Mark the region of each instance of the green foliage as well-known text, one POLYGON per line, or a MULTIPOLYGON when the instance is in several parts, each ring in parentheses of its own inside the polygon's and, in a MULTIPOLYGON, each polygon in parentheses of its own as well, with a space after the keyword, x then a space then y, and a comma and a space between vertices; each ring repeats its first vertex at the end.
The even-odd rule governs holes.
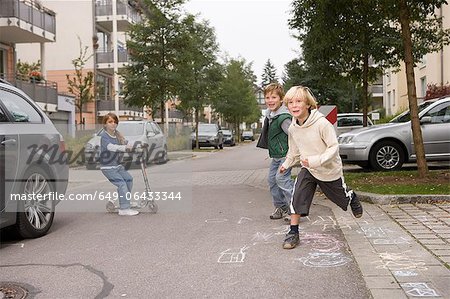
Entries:
POLYGON ((170 97, 176 95, 179 85, 179 75, 176 70, 178 69, 181 62, 182 53, 186 46, 186 42, 182 37, 183 32, 180 17, 180 12, 181 4, 185 1, 173 0, 162 1, 150 0, 140 0, 140 5, 145 14, 144 20, 140 23, 135 24, 130 31, 130 39, 127 43, 131 59, 134 62, 121 73, 124 78, 124 93, 127 104, 140 107, 146 106, 152 107, 155 112, 157 107, 161 108, 161 118, 164 119, 164 102, 170 97))
POLYGON ((87 53, 88 49, 87 45, 83 48, 80 38, 79 39, 80 47, 80 54, 78 58, 71 60, 75 70, 75 76, 67 74, 66 73, 66 77, 68 85, 68 91, 74 95, 75 95, 75 105, 78 109, 79 113, 79 123, 81 124, 83 121, 82 113, 82 109, 85 103, 92 101, 94 99, 93 90, 93 80, 94 80, 92 71, 85 72, 84 69, 86 62, 91 58, 93 54, 89 55, 87 53))
MULTIPOLYGON (((247 64, 244 59, 229 59, 225 68, 225 76, 220 86, 219 97, 214 103, 214 107, 218 112, 222 114, 226 122, 234 124, 234 128, 239 128, 239 124, 244 121, 249 122, 254 122, 258 120, 260 115, 259 109, 257 105, 256 97, 254 91, 255 76, 251 69, 251 65, 247 64)), ((237 133, 238 137, 240 135, 238 131, 237 133)))
POLYGON ((264 67, 262 78, 261 87, 263 88, 269 84, 271 83, 278 82, 278 79, 276 74, 276 70, 275 66, 271 63, 270 59, 268 59, 264 67))
POLYGON ((360 103, 359 91, 349 79, 343 76, 334 76, 333 79, 327 79, 319 73, 316 73, 313 69, 309 68, 299 59, 294 59, 285 65, 285 70, 283 80, 285 89, 287 90, 293 86, 300 85, 309 87, 318 101, 320 105, 336 105, 339 112, 350 112, 354 110, 352 106, 359 107, 360 103))

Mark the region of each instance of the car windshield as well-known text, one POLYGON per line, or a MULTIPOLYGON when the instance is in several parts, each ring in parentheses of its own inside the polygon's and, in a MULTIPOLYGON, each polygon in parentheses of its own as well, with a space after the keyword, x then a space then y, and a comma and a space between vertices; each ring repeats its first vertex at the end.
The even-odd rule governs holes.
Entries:
POLYGON ((125 136, 130 136, 143 135, 144 128, 144 124, 142 123, 119 123, 117 129, 120 132, 125 136))
POLYGON ((216 126, 212 124, 200 124, 199 127, 199 131, 204 132, 216 132, 217 130, 216 126))
MULTIPOLYGON (((409 110, 408 110, 399 115, 390 121, 392 123, 401 123, 410 121, 410 114, 409 110)), ((421 103, 418 107, 418 111, 419 113, 429 106, 434 102, 432 101, 428 101, 421 103)))
POLYGON ((245 131, 244 130, 243 135, 247 135, 250 136, 254 134, 250 131, 245 131))
POLYGON ((224 136, 231 136, 231 134, 232 136, 231 131, 228 130, 224 130, 222 131, 224 136))

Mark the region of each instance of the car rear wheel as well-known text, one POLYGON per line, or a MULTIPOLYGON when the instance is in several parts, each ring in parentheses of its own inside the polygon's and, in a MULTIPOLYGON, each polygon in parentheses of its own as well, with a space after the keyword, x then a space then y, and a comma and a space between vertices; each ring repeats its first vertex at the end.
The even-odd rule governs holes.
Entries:
POLYGON ((391 141, 382 141, 374 146, 374 147, 371 151, 369 159, 370 159, 370 164, 373 169, 380 171, 396 170, 400 169, 403 164, 405 159, 403 151, 401 147, 398 143, 391 141))
POLYGON ((23 183, 20 192, 26 196, 27 200, 20 200, 18 204, 17 220, 16 225, 16 230, 19 235, 24 238, 36 238, 45 235, 51 227, 54 217, 54 197, 49 197, 55 195, 54 191, 55 189, 48 176, 43 170, 36 167, 31 167, 25 174, 23 183), (35 198, 27 198, 32 195, 33 193, 35 198))

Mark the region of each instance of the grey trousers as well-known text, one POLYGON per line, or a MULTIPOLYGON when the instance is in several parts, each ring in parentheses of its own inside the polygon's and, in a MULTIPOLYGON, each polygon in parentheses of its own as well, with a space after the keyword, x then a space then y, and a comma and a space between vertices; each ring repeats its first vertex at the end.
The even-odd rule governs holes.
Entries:
POLYGON ((345 211, 346 211, 353 196, 355 196, 353 190, 349 189, 344 182, 343 176, 335 181, 321 181, 315 178, 306 168, 302 168, 296 179, 294 190, 290 206, 290 210, 292 214, 297 214, 303 216, 308 216, 309 212, 317 185, 320 187, 325 196, 345 211))

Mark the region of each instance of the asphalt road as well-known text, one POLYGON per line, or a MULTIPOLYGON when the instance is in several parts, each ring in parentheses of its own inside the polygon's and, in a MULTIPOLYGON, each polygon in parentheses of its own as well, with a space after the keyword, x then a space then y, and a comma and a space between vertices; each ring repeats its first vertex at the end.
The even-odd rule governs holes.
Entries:
MULTIPOLYGON (((256 148, 254 142, 216 152, 199 154, 196 158, 170 162, 165 165, 150 166, 148 170, 153 191, 181 192, 181 200, 158 202, 161 210, 157 214, 143 213, 134 217, 122 217, 105 211, 105 202, 98 200, 90 202, 64 202, 58 206, 53 227, 47 236, 33 240, 16 240, 3 237, 0 249, 0 281, 7 281, 23 285, 37 298, 188 298, 209 297, 222 298, 239 297, 262 298, 370 298, 368 290, 339 227, 324 231, 323 223, 334 217, 330 208, 317 202, 312 208, 310 218, 304 218, 300 226, 302 245, 290 251, 280 248, 288 226, 281 220, 270 220, 268 216, 272 211, 271 199, 265 183, 269 161, 266 152, 256 148)), ((115 191, 99 171, 89 171, 80 168, 71 170, 68 194, 89 194, 115 191)), ((141 192, 144 187, 139 169, 133 169, 134 191, 141 192)))

